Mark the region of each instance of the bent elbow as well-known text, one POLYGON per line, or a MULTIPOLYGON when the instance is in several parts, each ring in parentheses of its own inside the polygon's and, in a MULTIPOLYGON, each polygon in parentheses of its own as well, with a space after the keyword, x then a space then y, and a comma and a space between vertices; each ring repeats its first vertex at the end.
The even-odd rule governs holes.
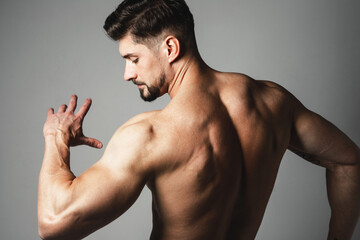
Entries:
POLYGON ((38 233, 41 239, 46 240, 52 239, 56 239, 53 229, 52 225, 51 225, 50 221, 44 219, 40 219, 39 217, 38 222, 38 233))
POLYGON ((359 165, 360 165, 360 149, 358 146, 357 148, 355 156, 356 154, 356 164, 359 165))
POLYGON ((356 146, 350 150, 346 151, 346 152, 340 160, 333 163, 326 163, 324 164, 326 168, 332 172, 343 172, 345 168, 345 170, 356 169, 359 173, 360 169, 360 152, 359 148, 356 146))
POLYGON ((46 240, 58 240, 77 239, 81 239, 85 236, 84 233, 80 231, 79 226, 74 223, 79 223, 79 219, 77 215, 73 214, 69 215, 62 214, 55 215, 43 215, 45 216, 38 215, 38 233, 41 239, 46 240))
POLYGON ((46 240, 48 240, 59 239, 58 235, 59 235, 57 230, 58 228, 56 222, 55 217, 51 217, 47 216, 48 217, 43 216, 39 216, 38 219, 38 233, 41 239, 46 240))
POLYGON ((347 157, 343 160, 343 165, 353 166, 356 167, 360 167, 360 150, 355 144, 355 146, 350 149, 352 150, 347 151, 345 156, 347 157))
POLYGON ((360 149, 356 146, 351 156, 351 165, 354 165, 360 167, 360 149))
POLYGON ((340 165, 339 168, 342 171, 350 171, 355 172, 358 174, 360 174, 360 151, 358 147, 355 147, 355 149, 349 153, 346 163, 347 164, 340 165))
POLYGON ((63 234, 65 233, 63 223, 57 216, 39 216, 38 219, 38 233, 41 239, 46 240, 52 240, 69 239, 63 234))

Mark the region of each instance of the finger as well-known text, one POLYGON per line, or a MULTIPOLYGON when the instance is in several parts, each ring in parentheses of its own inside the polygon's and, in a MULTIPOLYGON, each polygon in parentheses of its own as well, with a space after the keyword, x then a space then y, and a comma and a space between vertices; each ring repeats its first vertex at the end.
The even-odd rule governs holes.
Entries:
POLYGON ((67 110, 67 112, 74 112, 76 108, 77 104, 77 94, 76 96, 75 94, 71 96, 67 110))
POLYGON ((80 117, 82 118, 80 119, 83 119, 87 113, 91 105, 92 101, 89 97, 88 99, 86 99, 84 103, 81 107, 77 114, 76 115, 80 117))
POLYGON ((47 112, 47 116, 49 116, 53 114, 54 114, 54 109, 53 108, 49 108, 47 112))
POLYGON ((103 144, 98 140, 93 138, 87 137, 84 137, 80 138, 80 139, 82 143, 91 147, 98 148, 98 149, 102 148, 103 144))
POLYGON ((65 104, 63 104, 59 106, 58 111, 60 113, 65 112, 65 111, 67 107, 67 105, 65 104))

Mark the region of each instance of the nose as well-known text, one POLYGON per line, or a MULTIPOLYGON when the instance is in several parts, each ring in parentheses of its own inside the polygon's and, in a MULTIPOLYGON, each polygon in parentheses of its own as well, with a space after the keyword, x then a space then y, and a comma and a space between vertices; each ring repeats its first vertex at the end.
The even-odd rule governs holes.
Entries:
POLYGON ((129 66, 128 62, 127 64, 126 62, 124 73, 124 80, 127 81, 131 81, 129 80, 136 79, 137 77, 137 75, 133 67, 129 66))

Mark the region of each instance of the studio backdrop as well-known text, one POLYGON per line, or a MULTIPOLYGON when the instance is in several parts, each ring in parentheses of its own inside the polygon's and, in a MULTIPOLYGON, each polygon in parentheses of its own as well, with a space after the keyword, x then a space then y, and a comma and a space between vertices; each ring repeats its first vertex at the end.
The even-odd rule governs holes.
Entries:
MULTIPOLYGON (((37 232, 37 186, 44 146, 42 129, 48 107, 56 107, 67 102, 72 93, 77 93, 81 103, 88 97, 93 98, 93 105, 87 116, 84 127, 85 134, 100 139, 106 145, 115 130, 131 117, 142 112, 164 108, 170 99, 167 95, 152 103, 146 103, 141 100, 137 88, 123 80, 124 62, 118 52, 118 44, 107 37, 102 27, 107 16, 115 9, 119 2, 114 0, 16 0, 0 0, 0 240, 39 239, 37 232)), ((271 80, 285 87, 309 108, 317 112, 335 124, 359 145, 360 141, 359 123, 360 119, 360 61, 360 0, 351 0, 187 0, 195 19, 195 30, 201 55, 210 66, 221 71, 242 72, 256 79, 271 80)), ((326 239, 330 214, 330 209, 327 201, 324 169, 309 163, 287 151, 284 157, 266 213, 256 239, 261 240, 313 240, 326 239)), ((123 216, 85 239, 118 239, 137 240, 148 239, 151 229, 151 193, 146 187, 137 201, 123 216)), ((72 149, 71 162, 74 173, 78 175, 98 160, 104 151, 81 146, 72 149)), ((353 239, 360 239, 360 227, 358 223, 353 239)))

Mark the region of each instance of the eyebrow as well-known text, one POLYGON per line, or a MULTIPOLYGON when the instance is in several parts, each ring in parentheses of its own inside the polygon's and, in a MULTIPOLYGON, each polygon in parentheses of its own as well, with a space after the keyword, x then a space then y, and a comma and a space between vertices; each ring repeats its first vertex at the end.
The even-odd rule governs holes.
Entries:
POLYGON ((134 53, 131 53, 127 54, 123 56, 121 56, 125 59, 129 59, 131 57, 136 57, 138 56, 134 53))

